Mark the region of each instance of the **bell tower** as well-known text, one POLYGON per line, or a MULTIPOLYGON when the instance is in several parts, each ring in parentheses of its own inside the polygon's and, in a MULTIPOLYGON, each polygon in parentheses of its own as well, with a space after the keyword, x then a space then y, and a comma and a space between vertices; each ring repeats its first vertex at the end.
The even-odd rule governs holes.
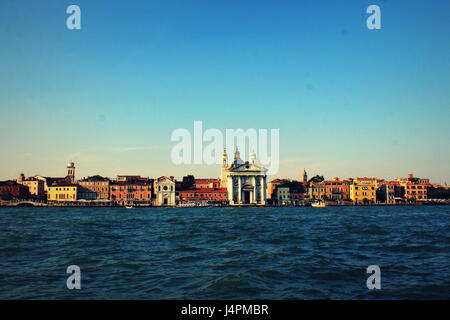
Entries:
POLYGON ((305 169, 303 170, 302 179, 303 183, 306 184, 307 182, 307 173, 305 169))
POLYGON ((75 164, 73 162, 69 162, 67 166, 67 177, 71 183, 74 183, 75 181, 75 164))
POLYGON ((227 186, 227 178, 226 174, 228 167, 228 158, 227 153, 225 148, 222 155, 221 178, 221 185, 220 183, 221 188, 226 188, 227 186))

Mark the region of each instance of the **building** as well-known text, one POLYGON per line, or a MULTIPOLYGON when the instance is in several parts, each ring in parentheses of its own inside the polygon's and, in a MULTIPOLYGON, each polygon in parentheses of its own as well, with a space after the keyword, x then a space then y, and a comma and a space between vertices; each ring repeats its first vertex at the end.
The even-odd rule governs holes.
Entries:
POLYGON ((200 189, 209 188, 219 188, 221 187, 221 183, 220 179, 195 179, 194 186, 194 188, 200 189))
POLYGON ((430 180, 431 179, 424 178, 420 178, 416 177, 412 174, 411 173, 405 178, 399 178, 395 181, 404 182, 411 182, 415 183, 430 184, 431 187, 430 180))
POLYGON ((407 178, 400 178, 396 180, 399 182, 400 186, 404 188, 404 196, 406 201, 415 201, 417 200, 422 201, 428 199, 428 188, 431 188, 432 186, 429 179, 425 179, 416 177, 412 174, 408 174, 407 178))
POLYGON ((45 185, 44 181, 37 179, 33 177, 26 179, 23 173, 18 177, 17 182, 18 183, 27 187, 28 187, 29 192, 32 199, 33 198, 37 200, 46 200, 45 185))
POLYGON ((278 187, 275 189, 274 196, 275 204, 284 205, 290 204, 291 200, 290 191, 289 187, 278 187))
POLYGON ((174 178, 170 177, 170 178, 164 176, 155 180, 154 186, 155 188, 155 195, 156 197, 155 201, 155 205, 160 206, 176 206, 176 183, 174 178))
POLYGON ((36 179, 43 182, 44 184, 44 188, 45 196, 46 197, 43 197, 48 199, 48 188, 56 184, 64 184, 68 183, 72 184, 75 183, 75 165, 72 161, 67 164, 67 176, 65 177, 50 177, 38 175, 36 175, 31 179, 36 179))
POLYGON ((47 196, 47 200, 50 201, 57 201, 61 202, 76 201, 78 200, 78 185, 73 184, 69 182, 62 182, 56 183, 56 181, 53 185, 49 186, 48 185, 47 196))
POLYGON ((295 205, 299 205, 304 202, 307 197, 307 192, 306 183, 293 180, 285 179, 274 179, 268 183, 267 189, 268 201, 271 204, 279 204, 283 203, 285 204, 289 203, 295 205), (289 200, 281 195, 287 193, 282 190, 288 190, 289 200))
POLYGON ((407 201, 426 200, 428 199, 428 193, 427 189, 430 185, 429 183, 413 182, 401 182, 400 184, 404 189, 404 196, 407 201))
POLYGON ((201 189, 194 189, 182 190, 177 192, 179 200, 181 204, 198 204, 196 205, 205 204, 219 204, 224 205, 228 203, 228 193, 226 188, 205 188, 201 189))
POLYGON ((0 181, 0 200, 22 199, 29 199, 31 195, 30 196, 29 188, 12 180, 7 180, 9 181, 0 181))
POLYGON ((279 179, 274 179, 267 184, 267 198, 270 199, 276 199, 275 191, 277 187, 282 185, 286 183, 289 180, 279 179))
POLYGON ((56 183, 67 183, 71 181, 68 181, 67 177, 47 177, 39 175, 35 175, 37 176, 33 176, 33 178, 37 179, 44 182, 44 189, 45 193, 47 193, 49 187, 56 183))
POLYGON ((79 199, 94 200, 109 200, 110 196, 110 186, 111 180, 105 177, 97 175, 93 176, 77 181, 80 187, 79 194, 79 199))
POLYGON ((311 181, 310 185, 308 190, 310 198, 320 200, 338 201, 342 200, 346 200, 350 199, 350 182, 345 180, 341 180, 337 177, 332 180, 325 180, 318 182, 311 181))
POLYGON ((391 204, 395 204, 403 202, 404 196, 404 188, 399 185, 401 184, 397 181, 385 181, 380 183, 376 192, 377 202, 380 203, 391 204))
POLYGON ((109 199, 117 205, 140 205, 147 206, 151 205, 152 201, 152 180, 150 179, 139 176, 120 176, 114 181, 109 181, 109 199))
POLYGON ((350 185, 350 198, 354 204, 372 204, 376 203, 376 191, 378 187, 378 183, 383 181, 375 178, 357 178, 352 181, 350 185))
POLYGON ((229 204, 232 205, 265 205, 267 200, 267 169, 264 168, 256 164, 256 154, 252 151, 249 161, 244 162, 244 161, 240 159, 240 153, 238 149, 236 149, 233 162, 229 166, 228 163, 226 151, 224 151, 221 172, 221 178, 222 186, 224 181, 227 187, 229 204))

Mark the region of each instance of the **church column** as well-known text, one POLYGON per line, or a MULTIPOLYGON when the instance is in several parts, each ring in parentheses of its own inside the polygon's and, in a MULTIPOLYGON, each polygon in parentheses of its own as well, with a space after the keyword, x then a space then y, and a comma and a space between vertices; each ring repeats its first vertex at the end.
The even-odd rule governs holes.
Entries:
POLYGON ((251 203, 256 203, 256 191, 257 193, 256 186, 256 176, 252 176, 251 178, 252 182, 253 190, 251 193, 251 203))
POLYGON ((227 182, 227 188, 229 204, 234 204, 234 199, 233 201, 234 193, 234 186, 232 177, 228 177, 226 178, 227 182))
POLYGON ((259 198, 256 202, 257 204, 261 204, 263 200, 263 196, 261 191, 262 189, 262 181, 261 176, 256 176, 255 179, 255 194, 259 194, 259 198))
POLYGON ((265 176, 263 177, 262 178, 263 182, 262 180, 261 186, 262 190, 261 191, 262 195, 261 196, 262 200, 262 204, 266 205, 267 193, 267 187, 266 183, 267 177, 265 176))
POLYGON ((242 199, 241 201, 242 193, 242 187, 241 176, 238 175, 238 204, 242 204, 242 199))

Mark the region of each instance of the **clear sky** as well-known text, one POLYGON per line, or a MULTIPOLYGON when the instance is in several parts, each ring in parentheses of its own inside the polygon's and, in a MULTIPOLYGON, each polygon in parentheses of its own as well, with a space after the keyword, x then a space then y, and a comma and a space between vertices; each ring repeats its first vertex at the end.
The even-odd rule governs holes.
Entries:
POLYGON ((19 173, 63 176, 69 159, 77 163, 77 177, 99 174, 113 177, 118 174, 138 174, 151 177, 192 174, 199 177, 219 177, 218 166, 174 166, 170 159, 170 133, 177 128, 193 129, 193 120, 202 120, 205 128, 246 128, 280 129, 281 177, 298 178, 304 167, 311 174, 342 177, 373 176, 384 178, 402 177, 409 173, 438 182, 450 182, 450 141, 449 137, 450 93, 450 0, 328 1, 232 0, 94 1, 58 0, 48 1, 2 0, 0 6, 0 179, 16 178, 19 173), (69 31, 66 27, 66 7, 75 3, 81 7, 82 30, 69 31), (368 30, 366 8, 372 4, 380 5, 382 12, 382 30, 368 30))

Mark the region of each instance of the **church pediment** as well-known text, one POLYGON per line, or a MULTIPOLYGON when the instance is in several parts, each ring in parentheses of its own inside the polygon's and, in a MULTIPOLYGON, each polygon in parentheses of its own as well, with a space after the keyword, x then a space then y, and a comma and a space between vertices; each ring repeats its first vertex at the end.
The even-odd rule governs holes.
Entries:
POLYGON ((241 172, 264 172, 264 174, 267 170, 267 169, 263 167, 256 164, 246 163, 242 164, 240 164, 236 166, 229 169, 229 170, 227 171, 236 173, 241 172))

